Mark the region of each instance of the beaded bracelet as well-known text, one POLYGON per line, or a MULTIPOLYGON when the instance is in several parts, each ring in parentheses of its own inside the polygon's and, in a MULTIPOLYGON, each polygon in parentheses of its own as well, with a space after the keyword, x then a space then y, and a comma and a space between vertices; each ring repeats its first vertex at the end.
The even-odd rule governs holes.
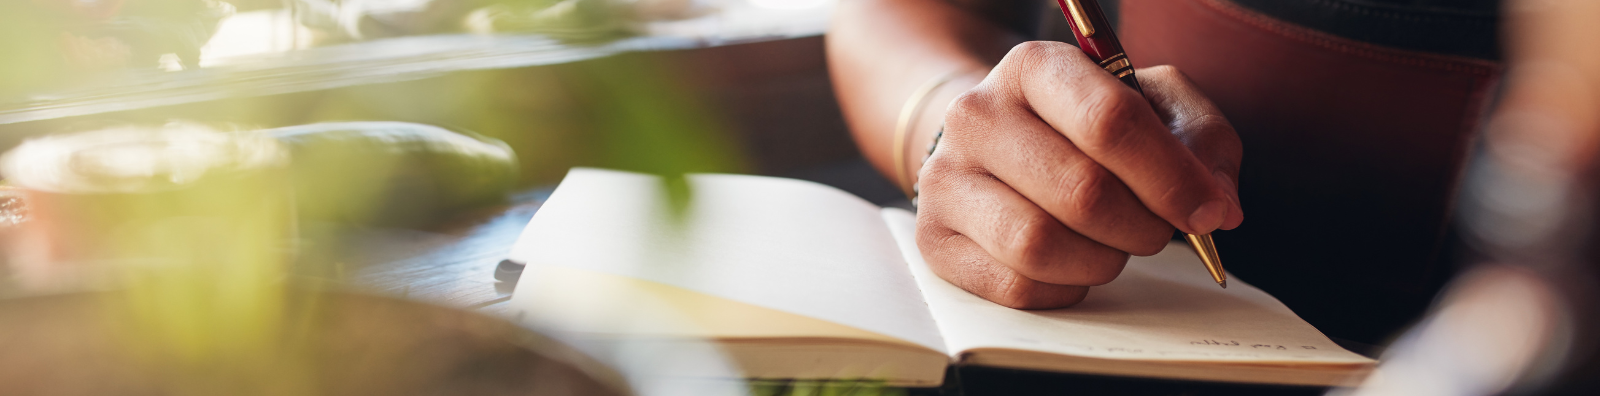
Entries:
POLYGON ((961 70, 956 70, 937 76, 916 89, 902 107, 893 132, 892 149, 892 159, 896 175, 896 184, 908 198, 914 197, 914 184, 910 180, 909 170, 905 162, 905 152, 908 136, 931 94, 939 87, 960 75, 961 70))
MULTIPOLYGON (((942 123, 933 138, 927 150, 927 155, 923 158, 922 163, 925 165, 935 152, 945 130, 945 126, 942 123)), ((917 206, 918 199, 920 192, 920 178, 912 184, 910 201, 913 208, 917 206)))

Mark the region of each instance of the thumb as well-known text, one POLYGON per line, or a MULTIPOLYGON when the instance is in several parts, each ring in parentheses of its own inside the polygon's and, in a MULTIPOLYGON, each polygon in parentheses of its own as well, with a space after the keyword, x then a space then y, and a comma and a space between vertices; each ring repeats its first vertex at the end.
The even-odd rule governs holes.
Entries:
POLYGON ((1203 164, 1207 166, 1218 185, 1228 196, 1231 202, 1221 229, 1228 230, 1238 227, 1243 222, 1243 212, 1238 193, 1238 180, 1242 155, 1242 144, 1235 130, 1214 104, 1199 91, 1189 79, 1172 66, 1158 66, 1138 71, 1146 98, 1174 135, 1189 148, 1203 164))

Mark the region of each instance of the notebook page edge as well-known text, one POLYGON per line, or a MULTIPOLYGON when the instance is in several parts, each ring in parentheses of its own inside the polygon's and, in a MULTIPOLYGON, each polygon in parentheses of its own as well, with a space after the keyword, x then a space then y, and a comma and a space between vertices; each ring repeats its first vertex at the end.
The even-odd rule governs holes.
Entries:
MULTIPOLYGON (((550 218, 551 212, 568 211, 570 206, 581 206, 585 204, 582 200, 594 198, 580 196, 585 191, 577 191, 566 181, 575 178, 614 177, 637 178, 655 178, 653 175, 593 168, 574 168, 557 188, 519 237, 512 250, 511 258, 531 265, 550 264, 541 262, 536 248, 549 244, 538 240, 536 230, 548 234, 548 230, 540 229, 559 226, 552 221, 571 221, 550 218)), ((745 175, 707 174, 692 174, 689 179, 698 186, 709 180, 713 184, 725 184, 731 179, 736 185, 743 182, 736 180, 750 180, 784 184, 818 193, 832 195, 837 202, 849 201, 851 206, 859 206, 861 211, 870 211, 872 215, 869 221, 881 230, 885 240, 892 242, 892 237, 877 215, 877 207, 864 200, 832 187, 808 181, 745 175)), ((896 337, 945 354, 943 339, 938 337, 936 328, 919 331, 921 339, 905 336, 912 333, 884 331, 830 318, 807 315, 813 317, 896 337)), ((806 314, 795 311, 712 292, 727 298, 749 302, 802 315, 806 314)), ((511 306, 525 305, 518 301, 528 298, 524 293, 513 293, 511 306)), ((929 316, 919 294, 908 296, 916 299, 923 308, 923 316, 929 316)), ((902 261, 898 249, 890 248, 897 263, 902 261)), ((904 273, 906 283, 913 282, 909 273, 904 273)), ((532 271, 524 271, 523 278, 527 278, 532 271)), ((521 279, 519 283, 530 284, 527 279, 521 279)), ((929 317, 926 321, 932 328, 932 321, 929 317)))
MULTIPOLYGON (((940 294, 961 296, 968 300, 967 304, 978 304, 999 307, 958 289, 934 275, 920 259, 920 253, 914 250, 907 251, 906 247, 915 248, 914 239, 909 235, 902 237, 898 236, 902 245, 902 251, 911 265, 936 321, 940 326, 951 354, 958 357, 965 351, 971 349, 1002 347, 1017 347, 1023 350, 1033 350, 1015 345, 988 345, 968 339, 958 330, 952 330, 948 323, 953 320, 959 321, 960 314, 951 314, 952 307, 941 307, 940 294)), ((1284 331, 1297 333, 1304 337, 1321 339, 1312 345, 1293 345, 1302 348, 1309 347, 1326 349, 1325 353, 1317 352, 1323 357, 1308 359, 1313 361, 1334 362, 1338 364, 1372 364, 1372 360, 1355 354, 1338 347, 1274 298, 1243 282, 1239 282, 1241 287, 1237 287, 1235 293, 1246 290, 1263 295, 1265 299, 1253 299, 1247 304, 1257 311, 1266 312, 1277 318, 1272 321, 1296 323, 1300 326, 1292 326, 1284 331), (1316 337, 1309 337, 1313 332, 1316 337)), ((1252 353, 1247 351, 1243 353, 1218 353, 1213 357, 1198 360, 1237 363, 1255 361, 1261 362, 1270 361, 1272 357, 1243 357, 1252 353)), ((1139 358, 1128 356, 1116 359, 1131 361, 1147 360, 1154 361, 1174 361, 1188 359, 1179 354, 1173 354, 1178 357, 1139 358)), ((899 227, 915 231, 909 212, 900 210, 902 219, 897 220, 905 224, 899 227)), ((1192 282, 1187 278, 1175 278, 1197 285, 1210 281, 1202 275, 1194 277, 1192 282)), ((1008 313, 1019 315, 1033 315, 1034 311, 1002 310, 1008 313)), ((1193 253, 1180 249, 1172 249, 1166 255, 1186 253, 1193 253)), ((1239 346, 1245 348, 1257 348, 1269 346, 1244 344, 1239 346)), ((886 208, 886 221, 891 222, 897 221, 890 217, 886 208)), ((1094 355, 1076 355, 1069 353, 1059 353, 1064 355, 1094 357, 1094 355)), ((1193 271, 1203 271, 1198 263, 1193 271)), ((1136 258, 1140 263, 1149 259, 1136 258)), ((1116 358, 1107 356, 1098 356, 1102 358, 1116 358)), ((1276 347, 1285 345, 1272 345, 1276 347)))

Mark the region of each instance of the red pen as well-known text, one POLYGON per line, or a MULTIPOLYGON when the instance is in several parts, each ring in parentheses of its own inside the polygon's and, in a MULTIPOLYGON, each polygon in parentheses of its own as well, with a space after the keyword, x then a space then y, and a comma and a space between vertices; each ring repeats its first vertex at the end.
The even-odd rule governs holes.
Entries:
POLYGON ((1142 94, 1142 90, 1136 78, 1131 63, 1111 27, 1112 26, 1095 0, 1057 0, 1082 50, 1102 67, 1129 86, 1142 94))
MULTIPOLYGON (((1083 52, 1108 72, 1142 95, 1142 89, 1136 77, 1132 64, 1113 31, 1111 25, 1096 0, 1057 0, 1083 52)), ((1211 235, 1185 234, 1186 239, 1196 251, 1212 277, 1221 287, 1226 288, 1226 276, 1211 235)))

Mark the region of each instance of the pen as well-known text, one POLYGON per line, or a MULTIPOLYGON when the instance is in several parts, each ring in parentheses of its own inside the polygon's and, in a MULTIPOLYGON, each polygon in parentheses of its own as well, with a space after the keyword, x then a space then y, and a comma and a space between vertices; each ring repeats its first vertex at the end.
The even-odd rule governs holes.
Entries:
MULTIPOLYGON (((1095 0, 1057 0, 1083 52, 1107 71, 1142 95, 1142 89, 1136 78, 1134 69, 1099 5, 1095 0)), ((1210 234, 1197 235, 1193 234, 1185 234, 1185 238, 1193 247, 1215 282, 1223 288, 1227 287, 1225 274, 1213 240, 1210 234)))

